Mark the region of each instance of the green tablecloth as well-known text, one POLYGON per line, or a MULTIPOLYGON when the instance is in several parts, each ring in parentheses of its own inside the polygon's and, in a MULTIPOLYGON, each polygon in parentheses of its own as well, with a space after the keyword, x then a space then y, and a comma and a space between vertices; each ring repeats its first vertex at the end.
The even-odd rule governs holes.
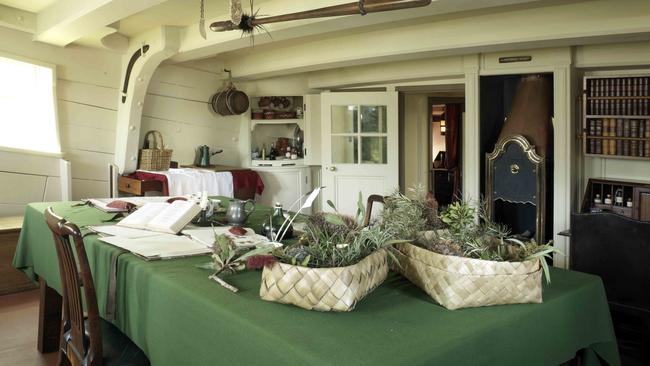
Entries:
MULTIPOLYGON (((552 268, 552 285, 544 287, 544 303, 500 306, 449 311, 436 304, 423 292, 398 275, 392 275, 350 313, 322 313, 264 301, 259 298, 260 273, 254 270, 229 277, 228 281, 240 289, 239 294, 232 293, 207 278, 209 273, 194 266, 208 260, 207 256, 152 262, 147 262, 118 248, 102 243, 92 234, 85 241, 96 285, 100 310, 104 314, 111 257, 119 255, 118 262, 115 324, 146 352, 153 365, 278 364, 321 365, 557 365, 572 358, 579 349, 587 349, 588 361, 594 364, 620 364, 603 285, 597 276, 552 268)), ((71 203, 38 203, 27 206, 22 232, 13 265, 34 278, 41 275, 54 289, 61 289, 53 242, 41 213, 52 204, 56 212, 81 226, 97 223, 111 216, 89 207, 71 207, 71 203)), ((270 208, 259 208, 250 219, 253 228, 258 229, 263 218, 270 214, 270 208)))

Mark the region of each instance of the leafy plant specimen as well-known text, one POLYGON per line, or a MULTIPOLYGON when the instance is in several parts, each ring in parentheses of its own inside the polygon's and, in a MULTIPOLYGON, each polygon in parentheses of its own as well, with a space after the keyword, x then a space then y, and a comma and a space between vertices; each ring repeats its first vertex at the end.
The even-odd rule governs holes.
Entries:
POLYGON ((237 288, 229 284, 218 276, 224 274, 232 274, 244 270, 248 259, 251 258, 271 253, 275 247, 271 245, 263 246, 249 251, 239 249, 229 237, 223 234, 219 235, 215 235, 215 241, 212 247, 212 253, 213 262, 207 264, 200 267, 216 270, 209 277, 224 287, 234 292, 238 292, 237 288))
MULTIPOLYGON (((360 193, 356 217, 348 216, 337 213, 316 213, 307 219, 305 227, 305 233, 300 239, 298 244, 277 250, 273 253, 283 262, 316 268, 349 266, 356 263, 377 250, 388 247, 400 241, 393 240, 395 236, 392 231, 383 229, 379 227, 363 228, 362 224, 365 211, 361 194, 360 193)), ((332 203, 328 202, 333 207, 336 212, 336 209, 332 203)))
POLYGON ((397 192, 385 198, 385 210, 382 216, 382 226, 393 233, 396 238, 413 240, 414 244, 440 254, 495 261, 510 261, 514 262, 539 259, 547 281, 550 282, 549 271, 546 259, 559 252, 551 243, 540 244, 532 240, 523 240, 512 235, 509 229, 504 225, 493 222, 487 213, 485 201, 474 207, 467 201, 459 201, 451 203, 439 216, 439 221, 431 218, 437 215, 437 205, 428 203, 423 187, 414 187, 411 198, 397 192))
POLYGON ((396 238, 411 240, 415 239, 419 232, 426 230, 441 228, 442 224, 438 216, 438 207, 436 201, 428 195, 422 184, 409 189, 410 197, 396 191, 391 195, 384 198, 384 210, 382 214, 382 219, 383 227, 393 232, 396 238))
POLYGON ((539 244, 533 240, 525 241, 512 236, 510 231, 506 226, 493 222, 487 213, 487 207, 485 202, 480 203, 478 209, 473 208, 467 201, 452 203, 441 215, 442 221, 448 225, 448 230, 440 233, 441 242, 454 243, 460 247, 465 257, 496 261, 524 261, 536 259, 540 259, 540 263, 544 271, 546 280, 550 284, 550 277, 548 265, 546 258, 551 259, 554 252, 560 253, 560 251, 552 246, 552 242, 545 244, 539 244), (474 218, 476 213, 478 220, 474 218))

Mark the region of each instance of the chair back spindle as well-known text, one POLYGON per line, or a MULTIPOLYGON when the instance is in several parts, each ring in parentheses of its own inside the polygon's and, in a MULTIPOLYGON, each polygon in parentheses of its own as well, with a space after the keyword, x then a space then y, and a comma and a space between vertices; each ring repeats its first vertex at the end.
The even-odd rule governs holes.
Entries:
POLYGON ((95 289, 93 280, 81 233, 77 226, 56 215, 50 206, 45 212, 45 220, 53 235, 60 272, 63 304, 62 313, 62 334, 60 342, 59 363, 64 365, 67 361, 74 365, 103 365, 101 327, 95 289), (87 316, 84 316, 84 298, 85 305, 87 316))
POLYGON ((369 226, 371 218, 373 206, 374 203, 379 203, 384 204, 384 197, 380 195, 373 194, 368 197, 367 202, 366 209, 363 226, 365 227, 369 226))

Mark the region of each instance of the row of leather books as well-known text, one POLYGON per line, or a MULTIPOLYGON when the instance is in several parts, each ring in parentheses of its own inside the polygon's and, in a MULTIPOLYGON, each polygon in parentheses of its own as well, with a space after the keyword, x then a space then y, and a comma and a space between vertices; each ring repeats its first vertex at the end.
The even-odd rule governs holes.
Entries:
POLYGON ((587 136, 587 153, 592 154, 613 155, 639 157, 646 157, 650 158, 650 119, 643 120, 637 119, 609 118, 607 119, 588 119, 586 128, 587 136))
POLYGON ((587 114, 594 115, 626 115, 645 116, 650 113, 650 77, 622 77, 617 78, 587 79, 587 94, 588 100, 587 109, 587 114))

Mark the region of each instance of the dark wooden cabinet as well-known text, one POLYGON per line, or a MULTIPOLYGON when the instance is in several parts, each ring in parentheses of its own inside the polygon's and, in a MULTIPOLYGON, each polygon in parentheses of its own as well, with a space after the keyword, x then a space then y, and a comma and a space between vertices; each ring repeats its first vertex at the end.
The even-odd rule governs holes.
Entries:
POLYGON ((590 178, 583 197, 582 206, 582 213, 608 212, 646 222, 650 222, 650 182, 645 181, 625 180, 627 181, 596 178, 590 178), (611 202, 607 202, 608 198, 611 202))
POLYGON ((636 187, 634 190, 634 201, 637 202, 635 210, 635 213, 633 217, 641 221, 645 221, 650 222, 650 187, 636 187))
MULTIPOLYGON (((619 347, 624 366, 650 365, 650 285, 650 265, 650 223, 636 220, 612 213, 580 213, 571 215, 570 269, 601 276, 605 287, 619 347)), ((650 192, 647 190, 643 192, 645 199, 650 200, 650 192)))
POLYGON ((447 206, 453 201, 454 176, 452 171, 444 168, 433 168, 431 171, 431 190, 433 193, 436 200, 440 206, 447 206))

